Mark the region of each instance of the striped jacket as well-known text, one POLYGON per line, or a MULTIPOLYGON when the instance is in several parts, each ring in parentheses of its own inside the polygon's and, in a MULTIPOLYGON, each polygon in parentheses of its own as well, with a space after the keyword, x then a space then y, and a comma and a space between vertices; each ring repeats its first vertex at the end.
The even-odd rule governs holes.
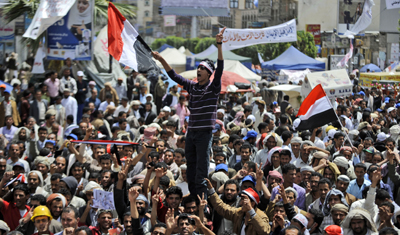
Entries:
POLYGON ((201 130, 209 130, 214 129, 216 118, 217 103, 219 95, 221 91, 221 78, 223 70, 223 60, 218 60, 217 64, 217 68, 214 75, 214 79, 206 84, 201 86, 197 83, 190 80, 184 78, 180 75, 176 74, 174 70, 169 71, 168 74, 170 78, 182 86, 188 92, 190 96, 189 101, 189 106, 190 114, 189 119, 188 130, 192 130, 196 131, 201 130))

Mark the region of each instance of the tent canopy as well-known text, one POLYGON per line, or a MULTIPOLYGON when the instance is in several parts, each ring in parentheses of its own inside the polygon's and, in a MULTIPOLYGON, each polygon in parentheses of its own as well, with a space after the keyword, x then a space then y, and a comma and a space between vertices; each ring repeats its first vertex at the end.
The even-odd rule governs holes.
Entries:
POLYGON ((195 58, 198 57, 206 57, 212 54, 218 50, 216 46, 212 44, 212 45, 207 48, 207 49, 202 52, 198 54, 194 54, 189 56, 187 56, 187 59, 186 70, 190 70, 194 69, 196 65, 195 62, 195 58))
MULTIPOLYGON (((232 72, 239 75, 244 78, 250 81, 260 81, 262 77, 249 70, 248 68, 238 61, 226 60, 224 60, 224 74, 226 70, 227 71, 232 72)), ((180 73, 180 75, 187 79, 192 79, 197 77, 197 69, 193 69, 193 70, 186 71, 182 73, 180 73)), ((216 63, 215 66, 217 66, 216 63)))
POLYGON ((304 54, 294 47, 292 46, 283 53, 278 57, 273 60, 265 62, 261 64, 263 69, 276 70, 286 69, 291 70, 303 70, 307 69, 316 70, 325 70, 325 63, 314 59, 304 54))
MULTIPOLYGON (((223 54, 224 60, 236 60, 242 62, 250 62, 251 64, 252 59, 249 57, 245 57, 232 53, 234 52, 228 51, 224 51, 223 54)), ((200 61, 207 58, 216 62, 218 58, 218 51, 214 51, 212 54, 206 55, 195 55, 195 59, 196 61, 200 61)))
MULTIPOLYGON (((178 49, 174 48, 168 48, 163 51, 160 54, 171 66, 174 70, 178 73, 185 71, 186 61, 186 55, 181 53, 178 49)), ((161 63, 158 61, 156 61, 156 64, 161 68, 163 68, 161 63)))
MULTIPOLYGON (((241 76, 233 72, 228 71, 224 71, 221 78, 221 93, 226 93, 227 91, 227 87, 230 85, 234 85, 235 82, 250 84, 250 81, 247 80, 241 76)), ((214 73, 210 78, 211 82, 214 78, 214 73)), ((197 82, 197 78, 196 78, 192 80, 196 82, 197 82)))
POLYGON ((160 53, 164 51, 165 49, 170 48, 174 48, 174 47, 168 44, 165 44, 163 45, 155 51, 158 51, 160 53))
POLYGON ((382 71, 377 65, 370 63, 372 64, 368 64, 361 68, 360 71, 361 72, 367 72, 367 68, 368 69, 372 72, 382 72, 382 71))

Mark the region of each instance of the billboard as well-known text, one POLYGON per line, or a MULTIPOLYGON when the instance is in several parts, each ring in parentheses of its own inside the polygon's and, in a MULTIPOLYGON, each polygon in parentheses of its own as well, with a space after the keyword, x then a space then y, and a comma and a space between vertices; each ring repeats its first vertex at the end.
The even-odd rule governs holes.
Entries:
POLYGON ((162 15, 169 15, 192 16, 229 16, 228 0, 204 0, 200 1, 196 0, 161 0, 160 13, 162 15))
POLYGON ((92 58, 93 29, 93 18, 94 0, 77 0, 71 8, 68 14, 47 29, 47 58, 50 60, 65 60, 66 58, 70 58, 74 60, 91 60, 92 58))
POLYGON ((161 0, 161 7, 185 7, 200 8, 204 7, 211 8, 227 8, 228 4, 226 0, 204 0, 200 1, 196 0, 161 0))
POLYGON ((314 37, 315 45, 320 45, 321 43, 321 25, 319 24, 307 24, 306 27, 306 32, 310 32, 314 37))
POLYGON ((15 21, 10 22, 12 23, 7 24, 5 19, 1 10, 0 11, 0 62, 4 61, 5 55, 6 53, 10 54, 10 53, 15 51, 15 42, 14 44, 15 38, 15 21))
POLYGON ((164 26, 167 27, 172 26, 176 26, 176 15, 164 15, 164 26))
POLYGON ((361 16, 363 12, 364 0, 339 0, 339 7, 338 14, 339 12, 338 21, 338 29, 337 29, 339 34, 343 34, 347 31, 345 30, 350 30, 357 21, 361 16))

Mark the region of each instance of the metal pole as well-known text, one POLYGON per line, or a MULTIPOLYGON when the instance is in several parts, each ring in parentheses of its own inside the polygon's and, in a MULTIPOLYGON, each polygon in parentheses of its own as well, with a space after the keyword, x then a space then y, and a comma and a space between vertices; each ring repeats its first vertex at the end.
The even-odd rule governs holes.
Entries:
POLYGON ((109 55, 109 73, 112 73, 112 57, 113 59, 112 55, 109 55))

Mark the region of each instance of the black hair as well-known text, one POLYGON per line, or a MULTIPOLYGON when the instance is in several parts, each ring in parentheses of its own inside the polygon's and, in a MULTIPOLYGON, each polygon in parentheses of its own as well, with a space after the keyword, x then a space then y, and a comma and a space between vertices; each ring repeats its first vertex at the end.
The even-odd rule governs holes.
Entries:
POLYGON ((201 203, 200 202, 198 198, 196 197, 198 196, 190 195, 186 197, 185 197, 182 202, 182 204, 185 208, 186 206, 186 204, 190 203, 195 202, 197 206, 201 203))
POLYGON ((122 117, 126 112, 122 111, 121 110, 118 114, 118 117, 122 117))
POLYGON ((251 161, 247 161, 246 164, 248 165, 248 169, 253 169, 253 171, 256 171, 256 163, 255 163, 251 161))
POLYGON ((275 203, 275 208, 278 207, 282 207, 283 209, 284 205, 282 201, 279 201, 275 203))
POLYGON ((385 201, 387 199, 391 199, 391 197, 388 191, 387 191, 383 189, 377 189, 376 192, 376 199, 378 199, 382 201, 385 201))
POLYGON ((371 174, 372 173, 379 168, 381 167, 376 164, 371 164, 368 169, 367 174, 371 174))
POLYGON ((106 94, 105 99, 112 99, 112 95, 110 94, 106 94))
POLYGON ((62 179, 62 175, 58 173, 54 173, 53 175, 52 173, 50 180, 53 181, 59 179, 61 180, 62 179))
POLYGON ((120 125, 125 122, 127 122, 127 120, 123 118, 124 119, 119 119, 118 124, 119 122, 119 126, 120 125))
POLYGON ((251 105, 246 105, 244 108, 244 109, 243 113, 250 112, 252 112, 252 108, 253 109, 251 105))
POLYGON ((394 228, 388 227, 386 227, 380 230, 379 231, 379 235, 398 235, 398 233, 394 228))
POLYGON ((166 198, 168 198, 170 195, 175 194, 179 195, 180 199, 181 197, 182 199, 183 195, 181 188, 177 186, 173 186, 168 189, 167 190, 165 196, 166 194, 166 198))
POLYGON ((334 139, 338 139, 340 137, 344 137, 345 135, 341 132, 336 132, 334 135, 334 139))
POLYGON ((326 178, 324 178, 320 179, 320 181, 318 183, 318 187, 319 185, 328 184, 328 187, 331 188, 332 188, 332 184, 330 180, 326 178))
POLYGON ((166 229, 167 227, 165 223, 159 222, 153 226, 150 231, 152 233, 153 232, 155 228, 160 227, 161 227, 166 229))
POLYGON ((101 178, 101 174, 98 172, 91 172, 88 178, 90 179, 93 178, 100 179, 101 178))
POLYGON ((244 144, 240 147, 241 152, 242 150, 243 149, 249 149, 251 152, 251 148, 250 144, 246 143, 244 144))
POLYGON ((22 183, 18 184, 18 185, 14 187, 14 191, 13 192, 17 191, 15 190, 20 190, 24 192, 25 196, 30 194, 30 191, 27 184, 23 183, 22 183))
POLYGON ((281 136, 283 141, 284 142, 285 142, 292 137, 292 133, 289 131, 284 131, 281 136))
POLYGON ((303 234, 300 229, 301 228, 296 227, 298 226, 291 225, 287 227, 283 230, 282 229, 282 234, 285 234, 285 231, 288 230, 297 230, 298 233, 296 234, 299 235, 303 235, 303 234))
POLYGON ((390 137, 386 139, 386 144, 389 142, 393 142, 391 143, 395 144, 395 140, 392 138, 390 137))
POLYGON ((52 117, 50 116, 54 116, 56 115, 52 114, 49 113, 45 115, 45 120, 48 120, 52 117))
POLYGON ((151 109, 152 107, 152 103, 148 102, 144 104, 146 105, 144 106, 150 105, 151 109))
POLYGON ((35 194, 30 197, 30 201, 39 201, 40 205, 46 205, 46 197, 44 195, 40 194, 35 194))
POLYGON ((383 206, 388 206, 390 209, 390 213, 394 213, 395 208, 393 204, 391 202, 387 201, 384 202, 380 205, 383 206))
POLYGON ((160 180, 159 184, 164 186, 168 187, 170 183, 170 181, 169 177, 165 175, 166 176, 162 176, 160 179, 160 180))
POLYGON ((185 157, 185 150, 181 148, 177 148, 175 151, 175 153, 177 153, 181 154, 184 159, 185 157))
POLYGON ((66 119, 67 119, 67 121, 73 122, 74 118, 74 116, 72 115, 68 115, 66 119))
POLYGON ((48 131, 46 127, 39 127, 38 129, 38 133, 40 133, 40 131, 46 131, 47 134, 48 131))
POLYGON ((290 150, 284 149, 279 153, 279 155, 280 157, 284 155, 285 156, 291 156, 291 154, 290 150))
POLYGON ((58 192, 56 193, 62 194, 64 197, 71 196, 72 199, 72 196, 71 191, 65 188, 60 188, 58 192))
POLYGON ((232 184, 234 184, 236 187, 237 192, 239 192, 239 184, 236 180, 230 179, 229 180, 225 182, 224 186, 224 190, 225 190, 227 185, 232 184))
POLYGON ((236 134, 232 134, 231 136, 230 134, 229 141, 227 142, 232 143, 237 139, 240 139, 240 137, 236 134))
POLYGON ((226 153, 222 151, 216 151, 215 153, 214 151, 214 155, 215 157, 220 156, 224 157, 225 162, 226 161, 227 157, 226 153))
POLYGON ((358 163, 354 166, 354 170, 357 168, 363 168, 365 172, 367 170, 367 166, 363 163, 358 163))
POLYGON ((85 235, 92 235, 92 231, 89 227, 85 226, 80 226, 82 227, 79 227, 76 229, 74 234, 79 234, 79 232, 83 231, 87 234, 85 235))
POLYGON ((111 128, 111 132, 114 133, 116 131, 118 131, 122 129, 118 126, 114 126, 112 127, 111 128))
POLYGON ((258 126, 257 125, 258 130, 260 130, 265 129, 268 125, 268 123, 264 122, 260 122, 258 126))
POLYGON ((149 155, 150 159, 156 158, 159 159, 159 157, 160 157, 158 152, 154 151, 150 152, 149 155))
POLYGON ((318 172, 314 172, 316 171, 312 172, 310 177, 315 177, 316 176, 320 178, 321 180, 323 178, 322 174, 321 174, 318 172))
POLYGON ((172 120, 168 120, 166 124, 166 126, 169 126, 176 127, 177 122, 176 124, 176 122, 172 120))
POLYGON ((314 222, 318 224, 317 228, 316 226, 316 231, 320 231, 318 230, 324 218, 324 215, 321 210, 316 210, 318 209, 311 208, 308 212, 314 216, 314 222))
POLYGON ((72 207, 67 207, 63 208, 62 213, 70 213, 71 211, 74 212, 74 218, 76 219, 80 217, 78 209, 74 208, 76 207, 70 206, 72 207))
POLYGON ((282 174, 286 174, 290 171, 292 170, 296 170, 296 166, 290 163, 288 163, 282 166, 282 174))

